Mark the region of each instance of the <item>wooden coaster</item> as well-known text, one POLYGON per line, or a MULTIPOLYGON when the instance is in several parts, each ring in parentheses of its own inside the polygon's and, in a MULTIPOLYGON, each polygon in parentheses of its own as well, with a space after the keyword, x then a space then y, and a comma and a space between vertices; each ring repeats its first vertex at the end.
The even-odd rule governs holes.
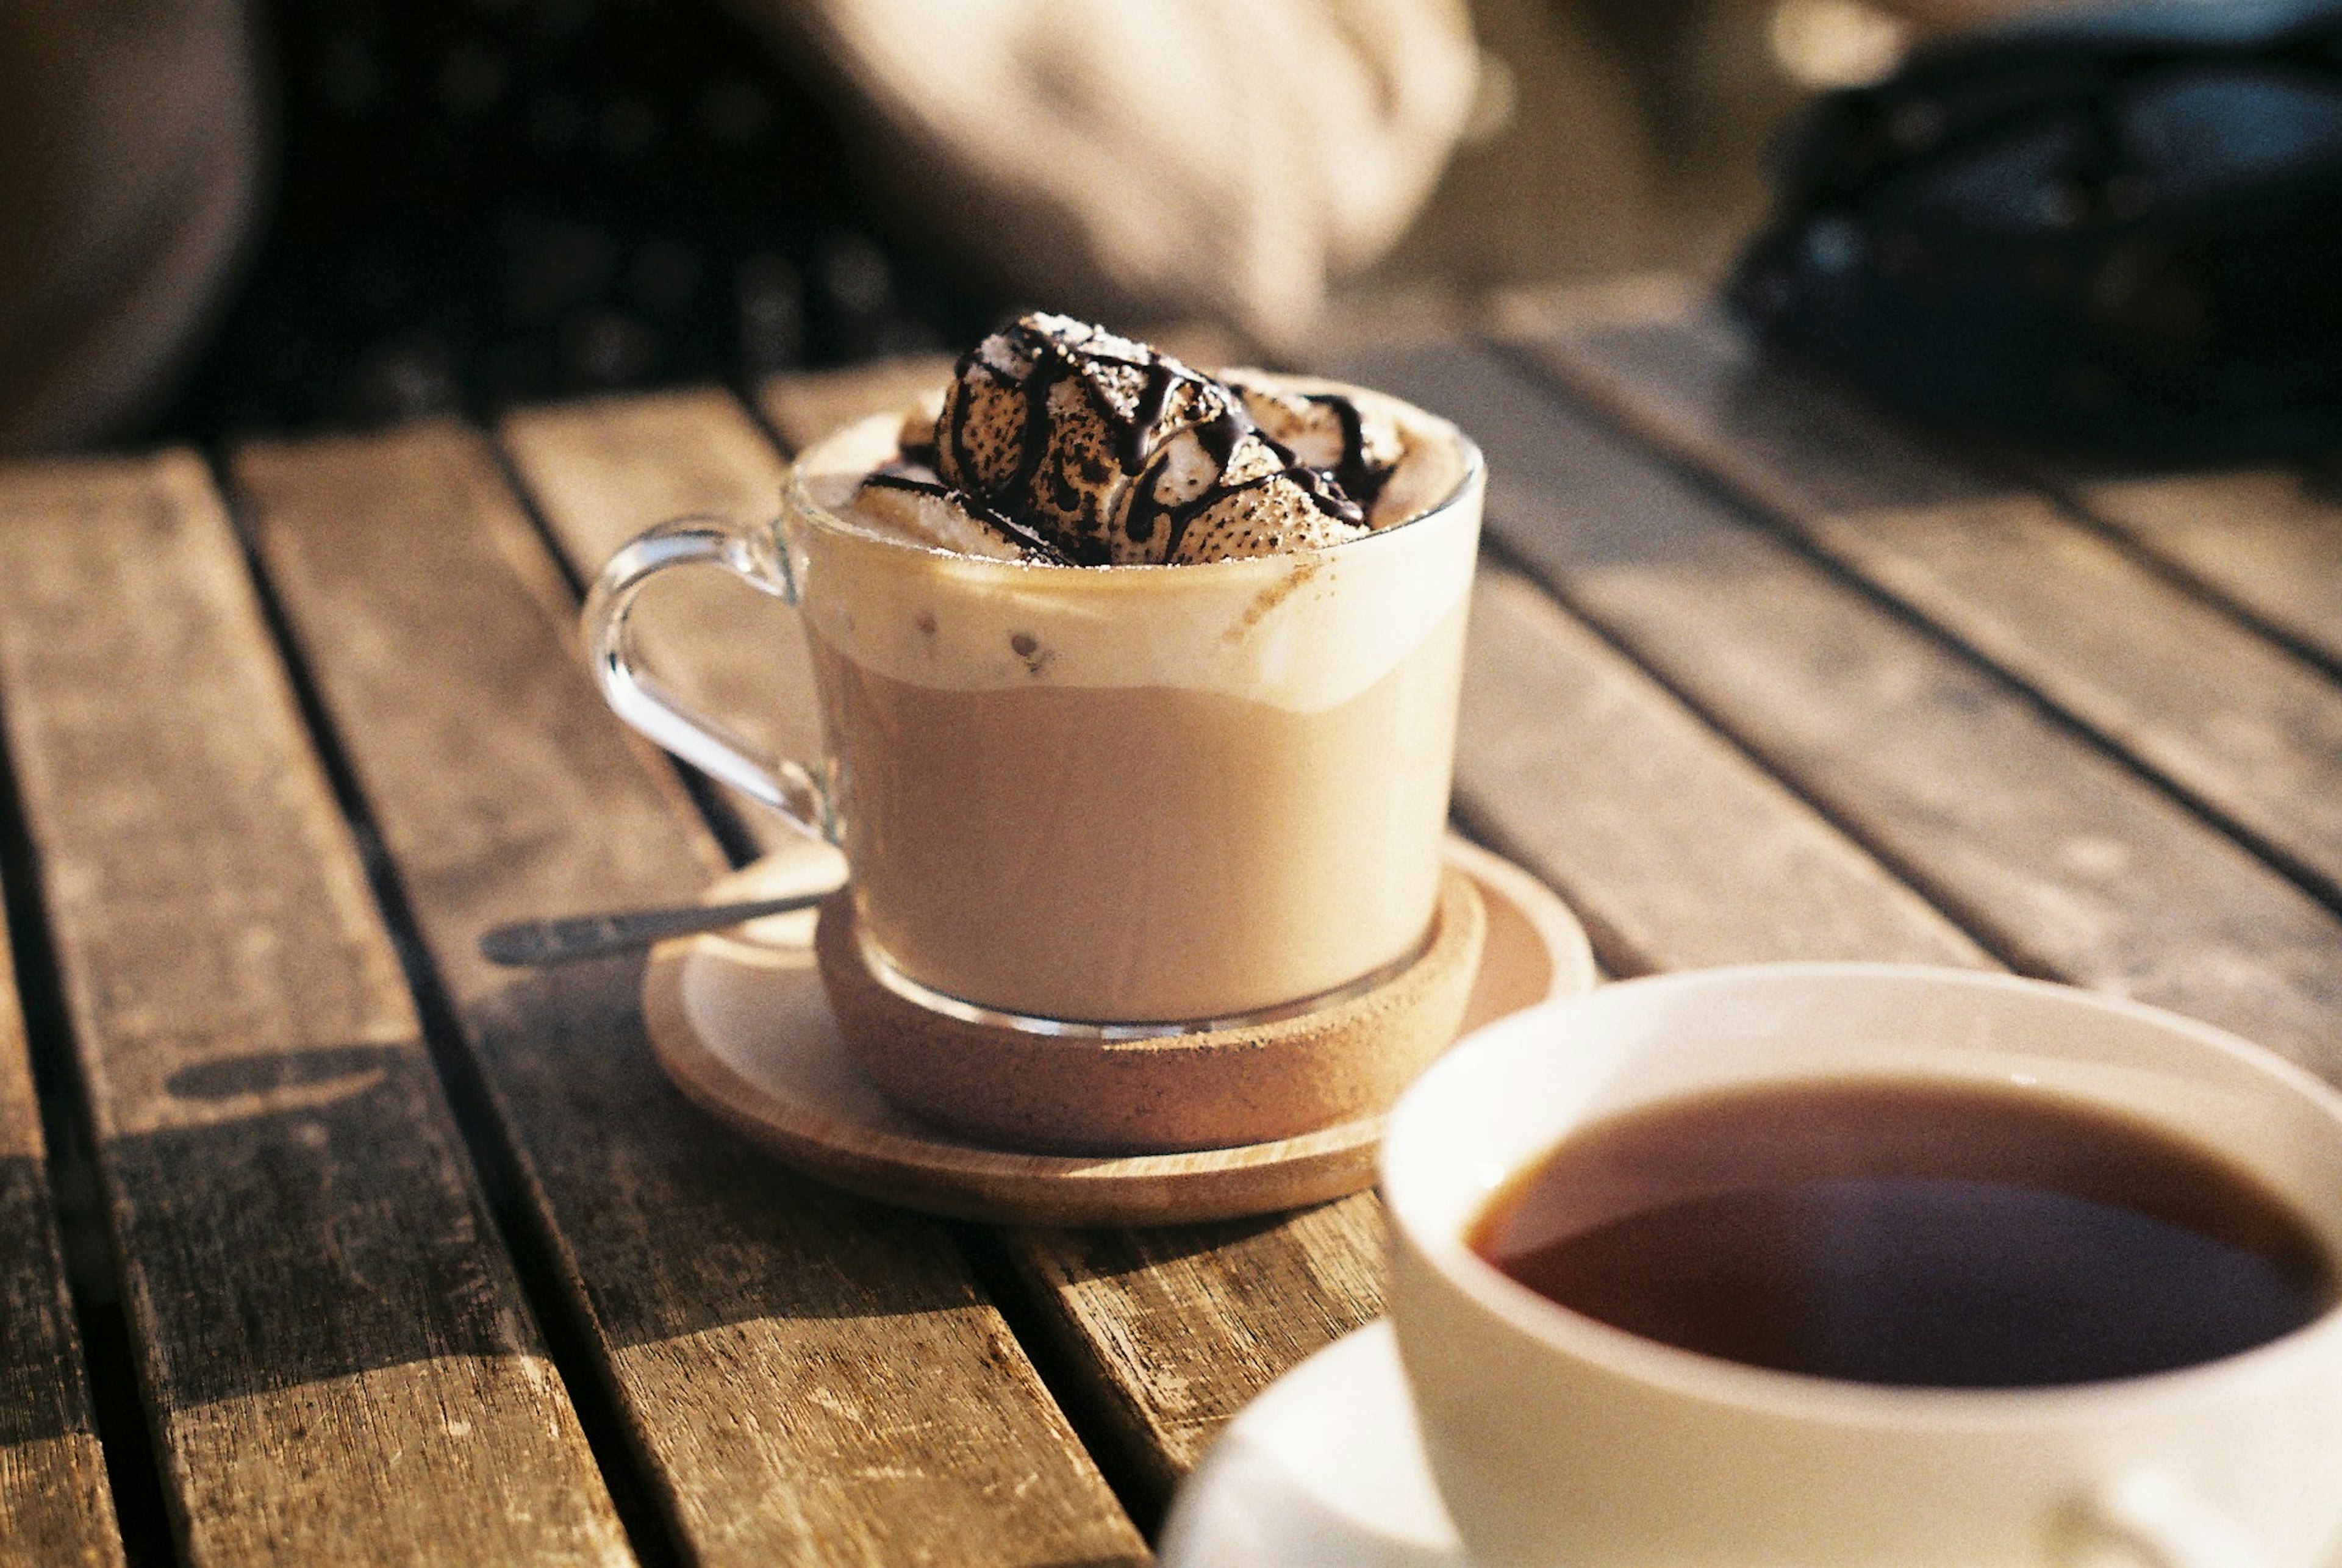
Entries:
MULTIPOLYGON (((752 923, 735 931, 664 944, 653 952, 645 980, 645 1014, 661 1065, 689 1099, 792 1165, 865 1196, 939 1213, 1006 1223, 1066 1225, 1156 1223, 1251 1215, 1328 1200, 1370 1185, 1383 1117, 1376 1114, 1301 1136, 1229 1148, 1109 1157, 1024 1154, 996 1148, 926 1124, 886 1100, 849 1055, 816 969, 813 911, 752 923)), ((1583 931, 1561 901, 1523 872, 1476 846, 1450 839, 1447 864, 1469 876, 1482 902, 1486 934, 1458 1034, 1537 1002, 1589 989, 1597 977, 1583 931)), ((841 880, 844 864, 832 848, 808 844, 758 861, 708 890, 711 902, 817 890, 841 880)))
POLYGON ((1223 1148, 1294 1138, 1386 1111, 1408 1082, 1455 1038, 1478 962, 1486 922, 1476 884, 1462 870, 1444 868, 1430 931, 1418 953, 1366 988, 1280 1015, 1216 1028, 1118 1038, 1106 1032, 1050 1033, 944 1011, 893 989, 872 970, 848 890, 835 894, 818 912, 816 962, 850 1053, 889 1100, 963 1138, 1026 1152, 1121 1155, 1223 1148))

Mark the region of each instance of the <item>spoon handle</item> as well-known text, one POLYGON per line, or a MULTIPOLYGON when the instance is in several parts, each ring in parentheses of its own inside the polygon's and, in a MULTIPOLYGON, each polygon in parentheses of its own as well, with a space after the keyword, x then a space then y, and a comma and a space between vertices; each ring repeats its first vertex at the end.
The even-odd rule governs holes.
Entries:
POLYGON ((823 902, 835 889, 763 901, 610 913, 520 922, 491 929, 478 939, 478 951, 486 961, 505 967, 531 967, 562 964, 645 947, 665 939, 716 930, 764 916, 807 909, 823 902))

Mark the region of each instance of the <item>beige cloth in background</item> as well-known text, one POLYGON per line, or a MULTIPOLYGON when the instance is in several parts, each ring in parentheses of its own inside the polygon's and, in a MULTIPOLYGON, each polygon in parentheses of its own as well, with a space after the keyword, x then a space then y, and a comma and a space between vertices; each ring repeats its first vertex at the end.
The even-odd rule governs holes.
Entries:
POLYGON ((788 42, 837 88, 846 120, 867 135, 874 174, 918 223, 1028 298, 1125 318, 1199 314, 1228 321, 1275 345, 1294 343, 1321 307, 1328 280, 1370 263, 1397 238, 1430 191, 1469 116, 1480 66, 1464 0, 726 0, 736 12, 788 42))
MULTIPOLYGON (((897 219, 1021 298, 1131 319, 1204 313, 1287 342, 1319 307, 1327 280, 1387 248, 1422 203, 1466 119, 1478 66, 1462 0, 726 0, 801 55, 866 145, 874 189, 894 196, 897 219)), ((235 259, 253 227, 264 155, 250 0, 0 0, 0 453, 74 444, 124 428, 165 389, 226 289, 235 259)))
POLYGON ((254 217, 264 155, 250 16, 242 0, 0 0, 0 453, 71 444, 120 425, 165 386, 218 296, 254 217))

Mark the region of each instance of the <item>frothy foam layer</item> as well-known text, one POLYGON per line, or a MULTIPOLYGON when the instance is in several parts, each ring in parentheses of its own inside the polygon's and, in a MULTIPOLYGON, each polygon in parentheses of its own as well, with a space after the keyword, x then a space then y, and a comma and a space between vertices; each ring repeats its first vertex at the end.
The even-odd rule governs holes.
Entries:
POLYGON ((940 495, 864 484, 866 476, 904 461, 902 415, 879 415, 841 431, 806 452, 791 475, 791 504, 811 525, 791 531, 792 557, 806 581, 807 627, 836 653, 891 679, 943 689, 987 690, 1036 686, 1155 687, 1213 692, 1300 713, 1326 710, 1373 686, 1438 625, 1469 593, 1483 482, 1476 451, 1449 424, 1393 399, 1336 384, 1247 372, 1234 377, 1254 395, 1287 397, 1306 410, 1349 403, 1396 455, 1378 488, 1374 527, 1333 545, 1187 564, 1079 569, 1037 563, 940 495))

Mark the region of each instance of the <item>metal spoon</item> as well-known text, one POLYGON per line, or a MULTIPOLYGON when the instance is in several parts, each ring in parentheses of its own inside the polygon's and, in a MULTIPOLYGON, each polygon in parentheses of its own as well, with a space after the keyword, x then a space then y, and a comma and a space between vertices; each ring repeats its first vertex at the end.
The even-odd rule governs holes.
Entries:
POLYGON ((490 963, 507 967, 534 967, 573 962, 645 947, 669 938, 718 930, 760 917, 811 908, 826 900, 835 888, 762 901, 607 913, 521 922, 493 928, 478 939, 478 952, 490 963))

